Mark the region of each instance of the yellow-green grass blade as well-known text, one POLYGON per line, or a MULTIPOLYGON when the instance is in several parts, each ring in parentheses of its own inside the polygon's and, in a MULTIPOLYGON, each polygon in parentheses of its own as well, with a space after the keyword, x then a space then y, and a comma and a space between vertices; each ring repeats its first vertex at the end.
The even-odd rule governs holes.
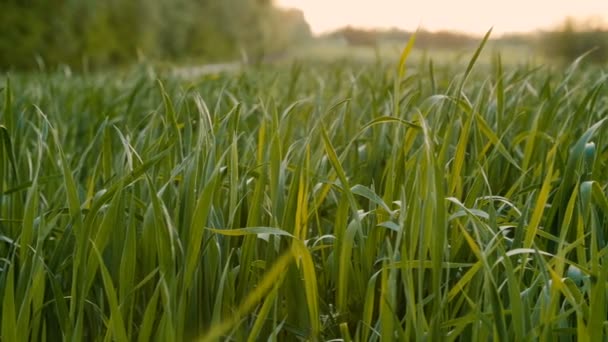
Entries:
POLYGON ((248 294, 248 295, 238 307, 232 317, 226 318, 220 323, 212 327, 200 340, 203 341, 214 341, 222 336, 232 329, 234 325, 238 323, 243 316, 251 311, 258 302, 267 294, 268 290, 272 288, 281 277, 281 275, 293 260, 293 256, 291 252, 288 252, 279 257, 266 273, 256 288, 248 294))
POLYGON ((263 328, 266 323, 267 318, 275 303, 279 289, 278 284, 282 284, 282 280, 280 280, 266 297, 262 306, 258 312, 254 323, 247 339, 248 342, 252 342, 257 341, 261 332, 263 328))
POLYGON ((124 323, 123 317, 119 307, 118 299, 115 290, 111 277, 105 265, 102 256, 94 244, 92 248, 98 259, 101 274, 111 314, 109 320, 109 327, 116 341, 129 341, 124 323))
POLYGON ((321 326, 318 305, 319 295, 317 287, 317 277, 312 256, 307 247, 300 240, 295 240, 292 245, 294 256, 300 262, 300 266, 303 277, 304 286, 306 294, 306 300, 309 313, 311 328, 311 338, 316 341, 321 330, 321 326))
POLYGON ((553 175, 554 162, 553 160, 555 156, 556 150, 552 149, 547 158, 548 170, 537 198, 529 225, 526 230, 523 242, 523 247, 528 248, 532 247, 535 238, 544 213, 546 204, 549 200, 549 196, 553 175))
POLYGON ((3 266, 3 270, 5 270, 7 275, 4 281, 4 285, 2 309, 2 321, 1 325, 2 329, 2 337, 7 340, 14 341, 18 341, 21 332, 16 331, 18 327, 17 322, 17 310, 15 300, 15 290, 14 285, 15 281, 14 274, 14 266, 6 263, 3 266))
POLYGON ((143 342, 150 341, 152 337, 155 330, 155 317, 157 309, 159 299, 160 291, 161 290, 160 285, 157 285, 154 292, 150 297, 150 301, 146 304, 145 309, 139 330, 138 339, 139 342, 143 342))

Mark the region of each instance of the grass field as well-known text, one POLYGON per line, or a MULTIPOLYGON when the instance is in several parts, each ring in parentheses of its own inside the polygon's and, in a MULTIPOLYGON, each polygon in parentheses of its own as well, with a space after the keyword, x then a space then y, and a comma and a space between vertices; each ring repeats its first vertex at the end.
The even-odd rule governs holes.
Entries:
POLYGON ((432 62, 427 55, 410 64, 406 49, 399 63, 299 63, 204 75, 194 81, 157 73, 144 66, 127 71, 80 75, 61 72, 4 75, 0 108, 0 278, 2 341, 49 341, 318 340, 371 341, 606 340, 607 310, 608 151, 606 141, 608 105, 607 68, 574 64, 564 69, 526 64, 504 66, 498 56, 483 55, 491 63, 474 66, 481 49, 471 51, 465 64, 432 62))
MULTIPOLYGON (((303 44, 282 55, 284 61, 290 62, 294 60, 306 60, 324 63, 329 63, 339 60, 345 60, 363 63, 392 62, 397 64, 404 43, 400 41, 382 41, 373 46, 353 46, 343 41, 327 38, 313 40, 307 44, 303 44)), ((485 53, 479 56, 476 65, 491 64, 493 56, 497 53, 501 53, 502 65, 507 66, 524 63, 533 63, 537 65, 541 63, 551 63, 552 61, 544 56, 541 50, 534 44, 525 45, 511 44, 496 40, 489 40, 484 48, 485 53)), ((434 63, 453 66, 455 64, 466 66, 476 46, 469 47, 449 48, 417 48, 412 51, 408 58, 409 63, 417 64, 420 60, 427 61, 431 57, 434 63)))

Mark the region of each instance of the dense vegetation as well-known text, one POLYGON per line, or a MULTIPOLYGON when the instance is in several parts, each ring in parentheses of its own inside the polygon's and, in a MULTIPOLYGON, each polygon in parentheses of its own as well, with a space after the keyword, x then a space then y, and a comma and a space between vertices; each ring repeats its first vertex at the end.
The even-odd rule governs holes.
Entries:
MULTIPOLYGON (((350 45, 373 46, 383 42, 402 42, 406 41, 411 37, 413 33, 397 29, 383 30, 367 29, 363 29, 351 27, 346 27, 326 35, 329 38, 342 38, 350 45)), ((417 47, 423 49, 434 49, 441 48, 445 49, 466 48, 470 48, 475 46, 478 40, 474 37, 470 35, 462 33, 447 31, 442 31, 432 32, 422 29, 416 32, 417 47)))
POLYGON ((606 64, 608 60, 608 27, 599 23, 591 21, 583 22, 569 18, 556 30, 543 33, 542 38, 543 52, 550 57, 556 57, 567 62, 571 61, 585 54, 590 55, 585 59, 593 62, 606 64))
POLYGON ((398 67, 384 64, 295 65, 203 76, 194 82, 158 74, 144 66, 124 74, 15 74, 5 78, 0 109, 0 289, 2 340, 100 340, 179 341, 195 338, 243 340, 267 339, 422 340, 550 340, 563 339, 602 340, 606 332, 606 264, 608 157, 605 138, 608 97, 606 69, 573 65, 564 71, 530 65, 503 66, 498 55, 492 65, 473 66, 478 50, 468 65, 437 65, 425 58, 406 70, 407 48, 398 67))
MULTIPOLYGON (((506 34, 493 40, 494 45, 509 50, 514 50, 518 48, 525 48, 533 54, 546 56, 548 61, 569 64, 582 55, 588 54, 584 61, 599 64, 606 64, 608 60, 608 28, 605 23, 592 20, 575 20, 571 18, 566 18, 563 23, 552 30, 535 32, 506 34)), ((400 43, 412 37, 413 33, 398 29, 383 30, 375 29, 364 29, 352 27, 345 27, 328 34, 323 38, 336 39, 341 39, 350 46, 367 46, 376 47, 383 43, 400 43)), ((468 34, 449 31, 442 31, 432 32, 422 29, 416 32, 418 49, 440 50, 470 50, 475 46, 478 39, 468 34)))
POLYGON ((64 64, 78 69, 131 63, 139 59, 170 61, 193 59, 199 62, 224 61, 239 58, 245 53, 253 61, 267 54, 283 50, 289 46, 310 36, 310 30, 300 11, 277 9, 269 0, 107 0, 101 1, 35 0, 29 1, 5 0, 0 5, 0 69, 27 69, 64 64))
MULTIPOLYGON (((56 69, 57 66, 67 66, 76 71, 99 70, 141 62, 161 64, 198 64, 239 61, 254 64, 264 61, 274 61, 309 48, 309 44, 314 41, 303 13, 297 10, 278 8, 273 0, 108 0, 104 1, 38 0, 4 0, 0 6, 0 71, 56 69)), ((509 35, 495 39, 495 44, 514 50, 528 51, 567 63, 592 50, 586 61, 605 63, 608 57, 608 29, 605 23, 591 20, 582 21, 568 19, 553 31, 509 35)), ((387 30, 346 27, 323 36, 312 45, 312 49, 328 42, 338 45, 377 47, 388 44, 401 44, 412 36, 412 32, 395 29, 387 30)), ((478 38, 462 33, 447 31, 431 32, 421 28, 417 33, 417 48, 425 50, 469 50, 474 48, 478 38)))

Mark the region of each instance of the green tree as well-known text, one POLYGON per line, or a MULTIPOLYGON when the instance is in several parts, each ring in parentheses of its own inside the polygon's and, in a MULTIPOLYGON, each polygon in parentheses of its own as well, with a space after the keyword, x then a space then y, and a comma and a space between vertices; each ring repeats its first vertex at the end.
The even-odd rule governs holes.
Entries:
POLYGON ((293 40, 310 34, 303 17, 290 12, 279 10, 268 0, 108 0, 102 1, 80 0, 4 0, 0 6, 0 69, 16 68, 21 69, 36 67, 38 59, 49 65, 65 64, 78 67, 84 62, 92 66, 104 66, 133 62, 140 54, 154 60, 168 60, 197 59, 201 62, 239 58, 243 52, 253 60, 259 60, 267 53, 286 48, 293 40))

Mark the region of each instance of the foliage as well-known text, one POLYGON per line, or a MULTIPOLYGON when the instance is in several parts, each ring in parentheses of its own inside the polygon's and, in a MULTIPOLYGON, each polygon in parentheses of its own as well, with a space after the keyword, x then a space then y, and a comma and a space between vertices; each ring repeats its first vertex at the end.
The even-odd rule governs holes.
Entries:
MULTIPOLYGON (((326 36, 334 38, 341 37, 350 45, 355 46, 374 46, 381 42, 397 42, 401 43, 408 40, 412 36, 412 32, 409 32, 398 29, 383 30, 373 29, 369 30, 351 27, 350 26, 335 31, 326 36)), ((442 31, 432 32, 422 29, 416 32, 417 39, 417 47, 423 49, 443 48, 447 49, 470 48, 474 47, 477 39, 472 36, 467 34, 449 31, 442 31)))
POLYGON ((343 38, 349 45, 358 46, 375 46, 378 41, 378 33, 371 30, 357 29, 349 26, 332 33, 330 36, 343 38))
POLYGON ((87 66, 94 67, 129 63, 144 57, 150 60, 179 60, 194 58, 204 61, 227 60, 238 58, 244 53, 258 59, 263 58, 265 53, 280 51, 297 42, 310 36, 310 30, 301 13, 274 8, 269 1, 247 0, 114 0, 101 1, 35 0, 31 1, 7 0, 0 5, 0 69, 28 69, 42 64, 51 66, 62 64, 78 67, 87 66))
POLYGON ((146 67, 123 74, 14 74, 3 83, 0 113, 0 291, 2 340, 140 340, 181 341, 201 337, 208 340, 374 340, 604 340, 606 332, 606 239, 608 225, 606 119, 608 104, 605 71, 589 66, 557 70, 529 65, 505 67, 498 56, 490 66, 473 69, 481 49, 474 52, 469 64, 436 64, 424 59, 416 66, 408 62, 409 47, 397 67, 380 64, 293 65, 203 76, 194 82, 157 74, 146 67))
POLYGON ((565 21, 560 28, 551 32, 545 32, 542 36, 542 44, 545 54, 551 57, 556 57, 566 61, 570 62, 585 54, 589 54, 586 60, 598 63, 605 63, 608 59, 608 31, 604 26, 599 23, 589 22, 578 22, 570 18, 565 21))

